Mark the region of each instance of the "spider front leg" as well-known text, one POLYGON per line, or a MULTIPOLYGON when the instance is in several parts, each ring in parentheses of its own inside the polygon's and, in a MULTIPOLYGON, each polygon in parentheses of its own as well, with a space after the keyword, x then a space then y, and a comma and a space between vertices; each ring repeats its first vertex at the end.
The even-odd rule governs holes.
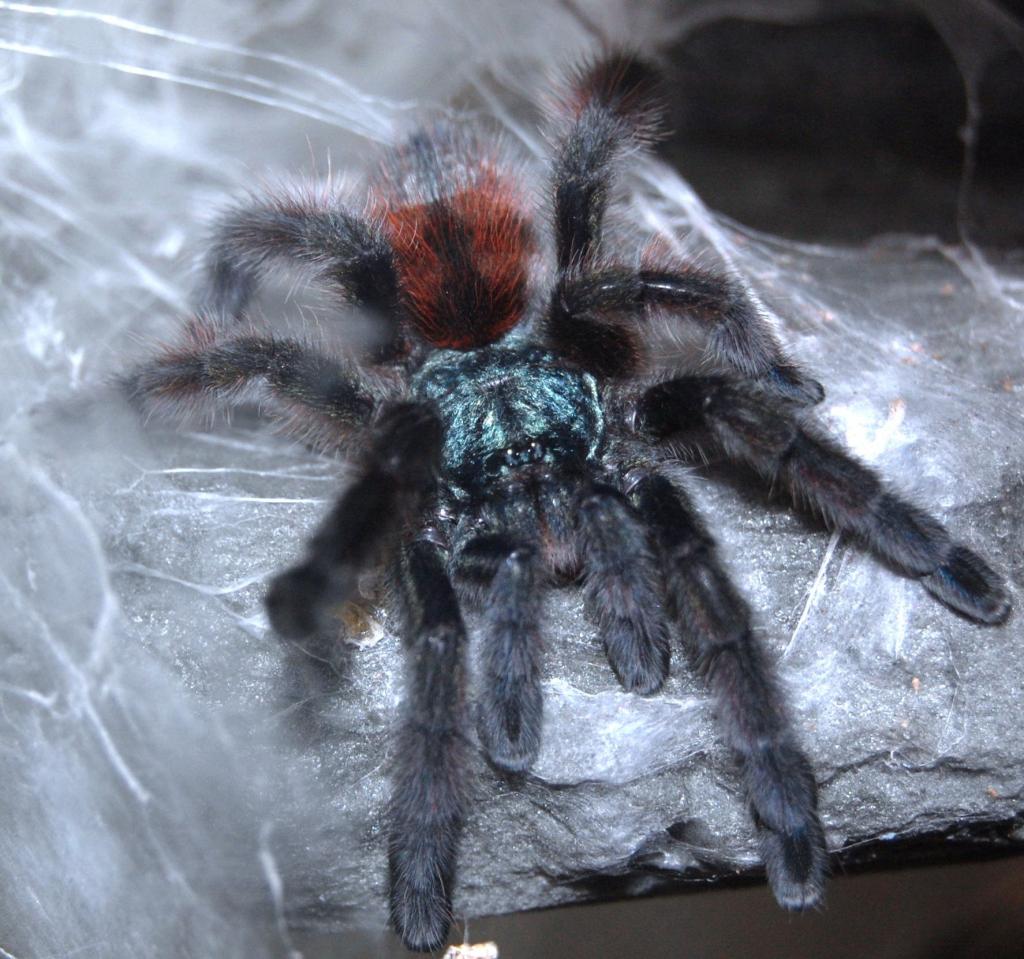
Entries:
POLYGON ((595 484, 584 493, 578 508, 578 523, 586 605, 597 624, 609 662, 623 687, 641 694, 655 693, 668 677, 670 660, 669 632, 661 604, 661 576, 649 544, 647 528, 622 494, 609 487, 595 484))
POLYGON ((774 485, 780 480, 796 499, 812 507, 833 528, 853 533, 876 554, 906 574, 919 579, 924 587, 948 606, 981 623, 999 624, 1007 620, 1012 606, 1002 580, 977 553, 954 541, 937 519, 888 490, 878 475, 820 432, 805 414, 774 402, 752 384, 715 378, 684 377, 671 380, 649 389, 640 400, 637 413, 640 426, 662 439, 687 430, 703 431, 729 458, 747 463, 774 485))
POLYGON ((445 942, 451 921, 451 898, 458 845, 463 826, 467 791, 464 684, 465 632, 457 601, 438 548, 423 540, 414 542, 404 553, 399 576, 407 657, 407 695, 396 747, 396 766, 389 818, 389 857, 390 911, 392 924, 410 950, 427 952, 438 950, 445 942))
POLYGON ((554 346, 566 356, 600 376, 625 376, 636 371, 642 363, 642 331, 636 319, 650 307, 666 311, 673 319, 697 322, 709 331, 708 349, 712 358, 746 377, 754 378, 769 390, 799 405, 813 405, 824 399, 824 389, 789 360, 773 333, 735 280, 689 267, 677 270, 611 268, 564 274, 553 292, 547 320, 547 333, 554 346))
POLYGON ((811 766, 796 741, 771 667, 752 635, 749 609, 724 572, 715 552, 715 544, 684 494, 662 475, 643 472, 633 478, 631 498, 655 534, 668 567, 668 597, 681 627, 682 637, 715 697, 718 718, 728 743, 738 760, 754 819, 759 828, 762 854, 773 893, 782 907, 798 910, 814 906, 820 900, 827 867, 827 849, 817 809, 817 789, 811 766))
POLYGON ((385 409, 374 426, 359 478, 346 490, 311 540, 304 561, 274 578, 265 601, 273 627, 287 638, 303 638, 317 631, 328 608, 344 602, 353 592, 359 574, 373 563, 383 548, 405 521, 417 519, 435 486, 443 428, 433 407, 420 403, 399 403, 385 409))
POLYGON ((542 647, 539 624, 538 555, 536 547, 519 542, 509 533, 489 533, 474 537, 457 550, 453 567, 458 584, 482 608, 484 619, 481 638, 482 693, 478 707, 478 734, 492 762, 500 768, 518 774, 530 769, 540 748, 543 708, 541 685, 542 647))

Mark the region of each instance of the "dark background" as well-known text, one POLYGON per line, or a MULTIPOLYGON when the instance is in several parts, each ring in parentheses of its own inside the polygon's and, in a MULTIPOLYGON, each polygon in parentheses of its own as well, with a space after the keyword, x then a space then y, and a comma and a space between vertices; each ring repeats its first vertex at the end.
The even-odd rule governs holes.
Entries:
POLYGON ((851 3, 839 0, 810 22, 772 23, 726 18, 700 27, 666 55, 672 80, 671 113, 675 134, 666 151, 711 207, 750 226, 787 237, 856 243, 889 232, 933 234, 950 242, 962 233, 983 244, 1020 249, 1024 239, 1024 29, 1011 4, 901 3, 851 3), (1009 36, 993 37, 981 14, 984 7, 1001 12, 1009 36), (965 176, 966 139, 974 141, 965 176), (969 99, 975 121, 967 124, 969 99))
MULTIPOLYGON (((1024 939, 1024 858, 903 870, 833 879, 824 908, 803 917, 782 914, 765 888, 712 891, 609 904, 580 906, 471 921, 468 929, 470 942, 496 941, 503 959, 574 957, 642 957, 646 959, 717 959, 721 957, 865 959, 1018 959, 1024 939)), ((409 955, 393 937, 366 936, 361 939, 311 936, 295 938, 307 959, 367 959, 377 956, 395 959, 409 955)))

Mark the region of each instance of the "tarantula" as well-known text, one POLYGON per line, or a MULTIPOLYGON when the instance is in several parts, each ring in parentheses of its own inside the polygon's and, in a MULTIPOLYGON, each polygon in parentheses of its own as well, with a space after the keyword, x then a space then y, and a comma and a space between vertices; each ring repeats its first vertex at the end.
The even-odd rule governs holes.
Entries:
POLYGON ((611 53, 575 68, 557 97, 549 185, 556 270, 543 296, 531 296, 531 272, 540 251, 528 195, 500 139, 451 124, 428 126, 387 152, 368 183, 364 213, 316 190, 259 196, 223 215, 207 260, 202 298, 183 345, 166 350, 128 378, 129 392, 142 406, 178 408, 257 397, 289 426, 354 456, 359 470, 309 543, 303 560, 274 579, 265 598, 270 622, 287 639, 322 632, 331 609, 352 595, 361 572, 385 559, 392 571, 408 657, 407 696, 398 736, 388 841, 391 920, 409 949, 431 951, 446 939, 458 845, 467 801, 466 632, 460 605, 481 611, 478 736, 493 766, 513 774, 528 771, 539 750, 542 720, 540 592, 554 584, 579 582, 614 674, 627 691, 654 694, 668 676, 671 638, 677 635, 714 694, 723 736, 737 759, 773 893, 783 907, 800 910, 819 902, 828 862, 812 767, 799 746, 770 662, 754 640, 750 611, 717 557, 714 541, 667 463, 676 459, 680 438, 755 469, 966 617, 989 624, 1005 621, 1011 606, 999 576, 927 513, 901 498, 816 426, 807 410, 823 398, 823 388, 791 361, 735 279, 649 254, 632 266, 606 242, 602 231, 618 162, 654 138, 659 125, 653 73, 629 54, 611 53), (293 338, 274 337, 240 322, 267 268, 281 262, 306 266, 385 331, 371 355, 333 356, 293 338), (655 371, 650 340, 654 313, 662 323, 696 326, 706 334, 708 369, 655 371))

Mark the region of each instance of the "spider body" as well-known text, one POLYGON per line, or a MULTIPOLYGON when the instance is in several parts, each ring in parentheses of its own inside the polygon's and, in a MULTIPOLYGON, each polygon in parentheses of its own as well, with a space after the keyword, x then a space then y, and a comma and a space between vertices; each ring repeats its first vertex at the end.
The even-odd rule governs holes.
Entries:
POLYGON ((530 346, 502 346, 460 353, 434 353, 412 380, 413 395, 435 404, 440 416, 445 437, 441 453, 442 483, 458 501, 486 498, 493 485, 504 477, 541 463, 552 469, 568 470, 597 458, 604 440, 604 412, 596 380, 587 372, 568 368, 557 354, 530 346))
POLYGON ((353 594, 360 572, 377 563, 390 568, 408 661, 407 693, 396 741, 388 847, 391 920, 409 948, 429 951, 442 945, 449 926, 458 844, 467 805, 466 606, 479 609, 476 728, 491 764, 513 774, 528 770, 540 747, 543 717, 541 591, 555 584, 577 583, 618 682, 637 695, 657 692, 668 674, 673 639, 706 679, 753 814, 771 888, 783 907, 802 910, 819 902, 828 863, 812 768, 797 741, 770 663, 754 638, 752 614, 718 558, 715 545, 670 463, 677 459, 678 440, 751 467, 964 615, 981 623, 1003 622, 1011 606, 999 576, 925 511, 907 502, 821 431, 809 410, 824 391, 791 361, 736 281, 685 263, 624 263, 605 238, 605 210, 618 163, 654 135, 656 111, 649 71, 631 57, 613 54, 577 68, 559 97, 548 182, 556 273, 545 298, 530 295, 532 265, 541 247, 517 167, 500 145, 475 131, 435 124, 385 154, 360 215, 334 195, 306 192, 256 198, 223 214, 209 253, 198 309, 183 344, 154 357, 125 381, 129 394, 142 407, 186 408, 253 398, 299 435, 354 456, 357 471, 295 565, 274 578, 266 599, 271 624, 284 637, 303 638, 337 629, 329 611, 353 594), (280 261, 304 267, 381 326, 381 345, 373 355, 336 355, 247 326, 247 305, 269 267, 280 261), (705 333, 710 370, 656 369, 648 346, 651 313, 665 322, 700 326, 705 333))

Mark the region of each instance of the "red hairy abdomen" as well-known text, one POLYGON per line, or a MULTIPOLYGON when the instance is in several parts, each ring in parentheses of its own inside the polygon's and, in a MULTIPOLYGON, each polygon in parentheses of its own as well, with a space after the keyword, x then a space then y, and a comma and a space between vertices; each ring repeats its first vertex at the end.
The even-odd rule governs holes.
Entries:
POLYGON ((522 318, 527 296, 528 262, 533 243, 529 220, 522 210, 516 185, 490 171, 449 196, 419 204, 406 204, 387 209, 383 215, 396 259, 403 300, 417 331, 434 346, 463 350, 483 346, 500 338, 522 318))

